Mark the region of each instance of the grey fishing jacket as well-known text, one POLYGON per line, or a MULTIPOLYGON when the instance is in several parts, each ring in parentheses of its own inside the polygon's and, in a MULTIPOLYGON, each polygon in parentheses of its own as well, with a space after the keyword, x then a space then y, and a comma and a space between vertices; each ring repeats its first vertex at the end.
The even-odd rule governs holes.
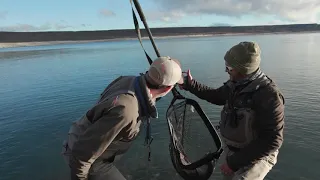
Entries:
POLYGON ((63 152, 71 169, 71 176, 73 180, 86 180, 88 177, 89 171, 93 163, 98 160, 113 162, 116 156, 125 153, 129 147, 131 142, 138 134, 142 118, 148 115, 155 116, 157 112, 155 106, 146 90, 145 81, 144 76, 139 76, 138 86, 141 91, 139 93, 143 96, 147 111, 143 111, 141 104, 143 102, 137 100, 137 91, 135 88, 136 77, 132 76, 122 76, 113 81, 103 92, 99 101, 78 120, 73 123, 68 133, 68 137, 64 144, 64 150, 63 152))

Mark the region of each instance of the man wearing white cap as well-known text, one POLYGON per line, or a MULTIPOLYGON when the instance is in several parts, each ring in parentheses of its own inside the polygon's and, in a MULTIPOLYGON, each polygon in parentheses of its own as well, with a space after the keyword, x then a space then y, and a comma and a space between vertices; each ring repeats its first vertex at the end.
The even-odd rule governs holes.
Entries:
POLYGON ((161 57, 154 60, 146 74, 138 76, 121 76, 111 82, 101 94, 99 101, 78 120, 73 123, 68 133, 67 139, 63 145, 63 154, 69 166, 72 180, 86 180, 90 179, 97 180, 103 179, 122 180, 126 180, 113 163, 129 149, 131 143, 138 134, 142 120, 149 118, 157 118, 156 99, 164 96, 170 92, 176 83, 182 83, 182 70, 178 61, 169 57, 161 57))

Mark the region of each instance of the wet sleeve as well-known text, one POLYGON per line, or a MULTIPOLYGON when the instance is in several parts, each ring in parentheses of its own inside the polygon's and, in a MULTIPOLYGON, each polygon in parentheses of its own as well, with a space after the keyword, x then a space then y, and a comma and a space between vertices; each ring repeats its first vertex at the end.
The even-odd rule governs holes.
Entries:
POLYGON ((229 88, 226 84, 226 83, 222 86, 216 89, 210 87, 200 83, 193 79, 191 82, 187 82, 187 83, 184 88, 188 91, 196 96, 201 99, 217 105, 224 105, 227 99, 227 96, 229 92, 229 88))
POLYGON ((255 161, 260 159, 265 156, 267 156, 278 149, 282 146, 283 139, 284 119, 284 102, 282 98, 277 92, 270 92, 267 94, 261 94, 255 106, 257 118, 258 132, 258 138, 246 147, 237 152, 230 156, 227 160, 229 167, 235 171, 242 167, 249 165, 255 161))
POLYGON ((98 120, 88 128, 85 132, 78 140, 74 145, 72 152, 73 156, 71 166, 71 180, 87 180, 88 176, 88 173, 92 163, 103 153, 113 140, 117 136, 121 130, 129 124, 132 120, 131 116, 127 116, 128 112, 133 110, 135 108, 127 108, 122 105, 117 105, 107 112, 103 117, 98 120))

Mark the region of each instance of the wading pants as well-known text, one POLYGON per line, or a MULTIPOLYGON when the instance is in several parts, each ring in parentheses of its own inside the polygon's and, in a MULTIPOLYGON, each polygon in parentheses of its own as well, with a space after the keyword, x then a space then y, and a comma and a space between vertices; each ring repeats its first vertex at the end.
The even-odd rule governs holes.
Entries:
MULTIPOLYGON (((264 158, 253 165, 246 167, 241 168, 233 174, 234 175, 228 176, 223 174, 223 180, 263 180, 268 173, 273 167, 276 164, 279 151, 278 150, 268 156, 264 157, 264 158)), ((226 157, 232 155, 234 152, 230 150, 226 145, 223 149, 224 150, 222 154, 221 155, 221 162, 223 165, 226 161, 226 157)))
MULTIPOLYGON (((97 160, 92 164, 89 170, 88 180, 126 180, 126 179, 116 167, 115 167, 113 161, 114 163, 115 159, 119 159, 122 155, 118 155, 109 161, 97 160)), ((70 149, 66 146, 64 145, 62 154, 66 163, 68 166, 69 168, 70 156, 70 149)), ((71 180, 74 178, 71 176, 70 180, 71 180)))

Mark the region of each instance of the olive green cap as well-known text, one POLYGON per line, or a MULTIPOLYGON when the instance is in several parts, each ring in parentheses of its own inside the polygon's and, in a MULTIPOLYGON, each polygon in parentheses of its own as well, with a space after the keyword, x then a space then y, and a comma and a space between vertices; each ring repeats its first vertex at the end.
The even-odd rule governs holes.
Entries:
POLYGON ((258 69, 260 65, 261 58, 260 56, 261 52, 260 48, 258 44, 254 42, 249 42, 245 41, 243 42, 238 43, 240 44, 235 45, 229 50, 225 54, 224 58, 227 64, 231 67, 235 69, 242 74, 246 75, 250 74, 254 72, 258 69))

